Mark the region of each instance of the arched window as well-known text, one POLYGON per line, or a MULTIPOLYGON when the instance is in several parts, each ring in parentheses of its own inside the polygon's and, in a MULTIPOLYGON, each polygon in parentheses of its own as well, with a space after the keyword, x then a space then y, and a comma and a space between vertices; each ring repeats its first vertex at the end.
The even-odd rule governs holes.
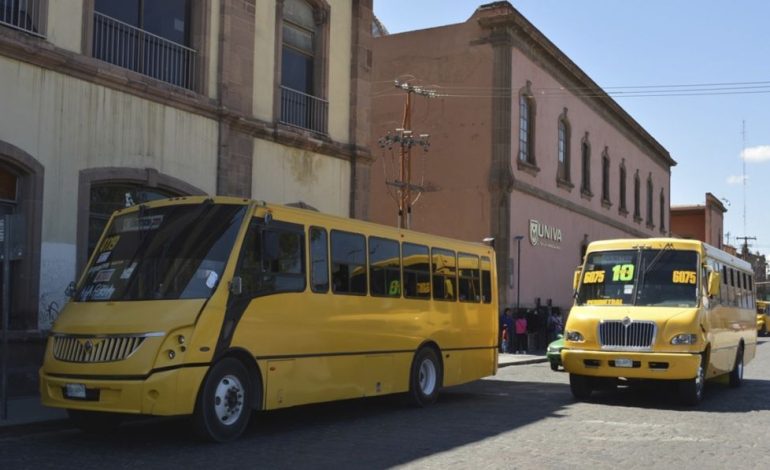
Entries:
POLYGON ((118 209, 133 205, 170 197, 206 194, 202 190, 186 182, 149 168, 142 169, 132 168, 109 167, 80 170, 78 186, 78 218, 76 268, 78 272, 83 268, 96 245, 103 230, 112 213, 118 209))
POLYGON ((591 191, 590 161, 591 153, 591 148, 589 140, 589 134, 587 131, 581 143, 581 168, 582 172, 581 181, 581 193, 590 197, 594 194, 591 191))
POLYGON ((628 213, 627 209, 626 198, 626 194, 627 190, 626 185, 627 176, 624 158, 621 162, 619 173, 619 212, 624 215, 628 213))
POLYGON ((325 32, 328 14, 328 6, 324 1, 283 0, 281 14, 281 74, 280 121, 287 124, 325 134, 327 130, 328 103, 325 99, 326 87, 325 32))
MULTIPOLYGON (((38 314, 39 304, 46 302, 40 295, 41 275, 42 196, 43 192, 44 168, 36 159, 16 146, 0 140, 0 218, 9 215, 14 217, 11 223, 16 232, 20 237, 14 245, 21 248, 20 254, 14 250, 10 258, 10 275, 7 280, 10 285, 9 297, 10 305, 9 330, 35 330, 42 326, 46 328, 47 324, 41 325, 38 314)), ((11 227, 3 227, 4 238, 9 236, 11 227)), ((0 268, 0 285, 5 281, 0 268)), ((0 290, 0 304, 4 301, 0 290)))
POLYGON ((607 147, 605 147, 602 156, 602 204, 607 207, 611 204, 610 197, 610 160, 607 147))
POLYGON ((647 180, 647 195, 646 219, 646 223, 648 227, 653 227, 653 184, 652 179, 650 174, 647 180))
POLYGON ((178 193, 157 188, 152 188, 135 183, 117 182, 92 183, 90 190, 88 236, 87 250, 89 255, 92 253, 110 217, 115 210, 159 199, 163 199, 183 195, 178 193))
POLYGON ((571 131, 569 123, 567 119, 567 108, 564 108, 564 110, 558 121, 557 174, 557 179, 564 183, 571 183, 570 160, 570 143, 571 131))
POLYGON ((640 191, 641 191, 640 186, 640 180, 638 170, 637 170, 634 176, 634 214, 633 216, 635 221, 639 222, 641 221, 640 204, 640 196, 641 198, 640 191))
POLYGON ((526 163, 532 165, 536 164, 534 148, 535 112, 535 105, 534 98, 531 92, 531 82, 527 81, 526 86, 519 92, 519 116, 520 120, 519 139, 519 162, 526 163))

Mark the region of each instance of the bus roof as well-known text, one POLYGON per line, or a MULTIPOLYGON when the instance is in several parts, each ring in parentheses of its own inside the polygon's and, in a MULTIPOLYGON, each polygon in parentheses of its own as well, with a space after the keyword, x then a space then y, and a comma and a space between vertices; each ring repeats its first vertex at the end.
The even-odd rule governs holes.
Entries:
POLYGON ((699 252, 702 255, 708 256, 722 263, 729 264, 748 271, 752 271, 751 264, 746 261, 729 254, 717 248, 699 240, 672 238, 630 238, 626 239, 617 239, 596 241, 589 244, 587 249, 587 253, 598 251, 620 250, 641 247, 652 249, 660 249, 665 246, 669 245, 678 250, 690 250, 699 252))
MULTIPOLYGON (((333 215, 309 209, 287 206, 253 199, 223 196, 204 196, 184 196, 151 201, 143 204, 148 208, 161 207, 182 204, 200 204, 207 200, 217 204, 231 204, 252 205, 263 208, 275 214, 293 214, 307 220, 309 224, 316 223, 330 223, 341 229, 345 229, 345 225, 352 224, 368 233, 372 232, 380 235, 387 233, 393 237, 399 238, 398 235, 410 235, 410 241, 414 241, 414 238, 429 238, 432 242, 441 243, 463 244, 479 249, 494 251, 492 247, 484 243, 467 241, 440 236, 427 233, 404 229, 362 220, 333 215)), ((117 210, 115 215, 132 212, 138 209, 141 204, 117 210)))

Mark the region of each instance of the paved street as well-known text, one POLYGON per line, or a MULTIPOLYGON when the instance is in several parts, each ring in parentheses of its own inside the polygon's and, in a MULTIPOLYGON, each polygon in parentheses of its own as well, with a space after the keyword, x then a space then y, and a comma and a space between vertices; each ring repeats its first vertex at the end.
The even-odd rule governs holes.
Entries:
POLYGON ((0 435, 0 461, 3 469, 28 468, 238 468, 438 468, 643 468, 659 465, 665 468, 767 468, 770 450, 770 339, 761 339, 757 357, 746 369, 744 387, 735 390, 722 383, 709 384, 704 402, 697 410, 679 406, 666 386, 641 391, 623 389, 598 395, 593 403, 577 403, 570 397, 567 374, 551 372, 547 363, 503 367, 495 377, 446 391, 438 405, 424 410, 407 407, 402 397, 360 400, 277 411, 259 415, 241 440, 225 445, 202 444, 194 440, 185 420, 142 420, 123 427, 115 435, 89 436, 70 429, 27 429, 23 435, 0 435))

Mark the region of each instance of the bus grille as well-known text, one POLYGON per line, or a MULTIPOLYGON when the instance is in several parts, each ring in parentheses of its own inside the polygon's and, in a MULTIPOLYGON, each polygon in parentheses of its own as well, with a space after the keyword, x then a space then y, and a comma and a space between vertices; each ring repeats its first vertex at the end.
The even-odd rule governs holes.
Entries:
POLYGON ((655 336, 656 326, 654 322, 646 321, 630 321, 626 319, 622 321, 604 321, 599 324, 599 342, 603 349, 642 350, 651 350, 655 336))
POLYGON ((131 356, 140 346, 146 338, 141 336, 125 336, 91 337, 56 335, 53 339, 53 354, 56 359, 67 362, 88 363, 113 362, 123 360, 131 356))

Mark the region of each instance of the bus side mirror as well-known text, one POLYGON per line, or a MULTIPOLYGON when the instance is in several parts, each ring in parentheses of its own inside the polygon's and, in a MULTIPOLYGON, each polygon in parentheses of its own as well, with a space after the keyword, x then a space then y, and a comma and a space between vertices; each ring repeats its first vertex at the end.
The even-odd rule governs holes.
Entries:
POLYGON ((581 271, 580 269, 576 269, 573 275, 573 291, 577 291, 579 283, 581 271))
POLYGON ((241 295, 242 293, 242 279, 240 276, 236 276, 234 277, 233 277, 229 285, 229 291, 234 295, 241 295))
POLYGON ((708 297, 714 297, 719 295, 720 291, 721 281, 721 277, 720 273, 716 272, 710 272, 708 279, 708 297))

